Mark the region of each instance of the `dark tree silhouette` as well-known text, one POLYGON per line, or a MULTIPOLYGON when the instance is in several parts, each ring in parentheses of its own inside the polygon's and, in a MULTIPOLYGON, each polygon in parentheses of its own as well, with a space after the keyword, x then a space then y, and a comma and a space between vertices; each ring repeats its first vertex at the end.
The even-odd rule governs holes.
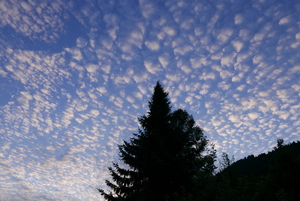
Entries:
POLYGON ((216 175, 215 190, 215 201, 237 201, 241 200, 250 201, 264 201, 268 200, 281 201, 281 200, 294 201, 299 200, 300 176, 300 141, 289 144, 284 144, 284 139, 278 139, 277 144, 272 151, 255 156, 251 155, 232 164, 224 169, 216 175))
POLYGON ((224 152, 223 152, 221 156, 221 160, 219 161, 220 165, 220 171, 222 171, 232 165, 235 161, 235 159, 233 155, 231 159, 230 159, 228 154, 224 152))
POLYGON ((103 189, 98 189, 107 201, 121 200, 140 201, 154 200, 158 201, 163 200, 179 200, 192 199, 198 197, 202 180, 212 175, 215 168, 214 164, 216 155, 214 148, 204 154, 207 149, 208 141, 200 127, 196 126, 193 117, 185 111, 181 109, 171 112, 171 104, 168 98, 168 94, 163 88, 158 81, 151 99, 149 102, 149 112, 138 119, 141 126, 136 134, 128 141, 124 141, 122 145, 119 145, 119 154, 121 162, 128 166, 124 168, 117 163, 113 163, 113 167, 108 168, 113 181, 106 180, 106 184, 112 190, 107 194, 103 189))

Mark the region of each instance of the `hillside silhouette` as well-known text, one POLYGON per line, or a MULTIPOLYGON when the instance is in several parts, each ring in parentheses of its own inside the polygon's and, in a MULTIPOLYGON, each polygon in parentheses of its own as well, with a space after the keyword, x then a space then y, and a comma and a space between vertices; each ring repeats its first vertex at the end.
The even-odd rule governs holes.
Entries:
MULTIPOLYGON (((246 157, 235 162, 218 174, 220 174, 220 175, 231 172, 235 172, 236 176, 240 177, 243 176, 263 176, 267 174, 269 169, 272 164, 272 161, 277 154, 282 150, 277 149, 273 149, 273 150, 266 153, 259 154, 258 156, 250 155, 246 157)), ((283 145, 282 149, 290 154, 293 158, 298 158, 299 160, 300 154, 300 141, 296 141, 298 142, 294 142, 284 145, 283 145)))
POLYGON ((255 156, 251 155, 246 157, 231 164, 216 175, 216 183, 218 194, 215 196, 216 200, 292 200, 299 200, 298 192, 300 188, 300 141, 284 144, 283 138, 277 141, 277 146, 271 151, 255 156))

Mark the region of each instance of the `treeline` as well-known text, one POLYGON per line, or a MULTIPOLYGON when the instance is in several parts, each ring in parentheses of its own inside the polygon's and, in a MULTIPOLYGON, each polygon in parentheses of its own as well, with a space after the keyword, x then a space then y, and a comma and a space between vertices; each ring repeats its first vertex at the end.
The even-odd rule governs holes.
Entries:
POLYGON ((216 192, 218 192, 213 200, 247 200, 264 200, 293 201, 300 200, 299 192, 300 188, 300 143, 299 141, 288 144, 285 145, 283 139, 279 139, 277 142, 277 146, 270 152, 266 154, 265 153, 261 154, 256 157, 251 155, 232 164, 219 173, 215 176, 216 192))
POLYGON ((286 200, 290 201, 299 200, 297 193, 300 177, 299 173, 300 163, 299 157, 300 153, 299 142, 285 145, 283 140, 279 139, 276 146, 272 152, 255 157, 251 156, 236 162, 225 153, 222 154, 221 171, 216 174, 216 151, 204 134, 202 129, 196 125, 192 115, 181 109, 173 110, 167 94, 158 81, 151 98, 148 103, 149 111, 138 119, 140 126, 138 130, 129 140, 124 140, 122 144, 118 146, 120 161, 108 169, 112 180, 106 180, 106 184, 110 191, 98 189, 105 200, 110 201, 223 201, 277 200, 281 201, 286 200))

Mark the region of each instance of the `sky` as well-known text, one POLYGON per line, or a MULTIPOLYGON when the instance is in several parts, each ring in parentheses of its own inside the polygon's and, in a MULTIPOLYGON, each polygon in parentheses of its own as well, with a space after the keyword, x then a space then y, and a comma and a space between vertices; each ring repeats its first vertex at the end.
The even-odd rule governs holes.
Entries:
POLYGON ((174 109, 184 109, 193 116, 197 124, 202 128, 210 142, 214 143, 219 155, 223 152, 240 159, 252 154, 256 155, 273 149, 277 139, 283 138, 287 143, 300 140, 300 2, 296 0, 113 0, 23 0, 1 0, 0 5, 0 195, 0 200, 60 201, 103 200, 95 188, 105 188, 104 180, 110 178, 107 169, 114 161, 118 161, 118 151, 117 146, 137 132, 139 126, 137 118, 146 113, 148 109, 148 103, 155 85, 158 80, 168 92, 174 109))

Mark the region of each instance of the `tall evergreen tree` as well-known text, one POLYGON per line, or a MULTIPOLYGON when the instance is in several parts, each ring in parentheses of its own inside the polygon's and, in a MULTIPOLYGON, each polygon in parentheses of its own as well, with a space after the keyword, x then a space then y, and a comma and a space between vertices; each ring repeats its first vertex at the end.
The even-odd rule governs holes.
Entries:
POLYGON ((128 200, 132 201, 136 200, 140 201, 155 200, 173 200, 188 194, 190 198, 200 190, 195 188, 199 182, 199 178, 212 174, 215 168, 214 164, 215 158, 215 151, 211 152, 207 154, 203 154, 207 146, 208 142, 201 128, 195 125, 193 117, 183 110, 179 109, 171 112, 171 104, 168 98, 168 93, 164 91, 163 87, 157 82, 152 97, 149 102, 149 112, 138 119, 141 126, 137 133, 128 141, 124 141, 122 145, 119 145, 119 152, 120 160, 129 167, 125 168, 121 167, 117 163, 113 163, 113 167, 108 168, 113 181, 106 180, 106 184, 112 191, 107 193, 102 189, 99 190, 106 200, 111 201, 128 200))

